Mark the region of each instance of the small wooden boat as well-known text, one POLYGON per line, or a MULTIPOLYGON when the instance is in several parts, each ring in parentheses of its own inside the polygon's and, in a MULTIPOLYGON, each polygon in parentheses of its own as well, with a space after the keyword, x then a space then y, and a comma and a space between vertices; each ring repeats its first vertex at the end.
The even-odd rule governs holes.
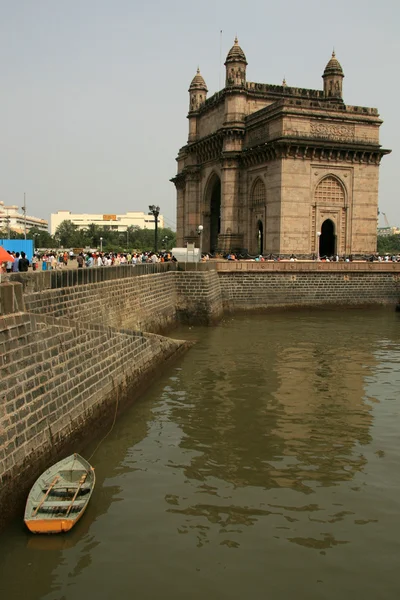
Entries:
POLYGON ((94 470, 88 462, 78 454, 74 454, 56 463, 41 475, 32 487, 27 500, 24 519, 25 523, 32 533, 57 533, 69 531, 82 516, 87 506, 93 491, 95 483, 95 475, 94 470))

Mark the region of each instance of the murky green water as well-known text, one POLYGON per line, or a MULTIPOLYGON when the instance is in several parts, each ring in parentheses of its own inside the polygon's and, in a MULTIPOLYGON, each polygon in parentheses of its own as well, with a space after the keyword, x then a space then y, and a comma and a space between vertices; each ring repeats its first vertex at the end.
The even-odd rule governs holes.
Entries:
POLYGON ((98 482, 87 513, 71 533, 58 537, 30 536, 18 520, 0 536, 0 599, 50 600, 201 599, 355 599, 371 600, 399 598, 400 586, 400 315, 391 310, 365 310, 284 312, 231 318, 212 329, 181 328, 173 336, 198 340, 194 348, 153 386, 146 396, 120 419, 93 459, 98 482))

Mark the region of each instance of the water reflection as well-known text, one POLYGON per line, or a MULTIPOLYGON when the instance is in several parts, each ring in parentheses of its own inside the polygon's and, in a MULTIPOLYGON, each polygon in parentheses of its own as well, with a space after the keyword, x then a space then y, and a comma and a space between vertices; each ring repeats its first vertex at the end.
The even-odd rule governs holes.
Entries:
POLYGON ((24 568, 24 597, 28 600, 67 600, 125 598, 138 594, 147 599, 163 596, 176 598, 263 598, 268 594, 275 598, 323 599, 353 598, 355 588, 365 600, 379 598, 383 572, 386 597, 397 597, 396 561, 400 528, 397 520, 400 492, 398 430, 400 426, 400 345, 394 313, 302 311, 234 318, 213 329, 180 329, 175 336, 198 340, 193 349, 158 382, 140 402, 118 420, 114 431, 104 442, 95 457, 97 485, 86 515, 68 536, 47 538, 28 536, 17 523, 0 538, 0 577, 8 599, 21 593, 20 574, 24 568))
MULTIPOLYGON (((236 526, 233 533, 241 534, 244 527, 254 526, 262 519, 271 521, 279 539, 283 530, 294 531, 287 525, 299 523, 300 530, 312 523, 332 525, 341 521, 349 522, 356 512, 352 510, 333 510, 334 506, 300 501, 301 496, 317 495, 319 488, 335 487, 353 480, 357 473, 362 473, 368 462, 361 448, 371 443, 372 407, 376 399, 368 396, 368 384, 378 365, 373 346, 366 340, 362 319, 352 323, 357 335, 346 336, 347 323, 336 323, 333 329, 328 322, 333 316, 328 314, 324 320, 310 316, 303 320, 293 313, 265 322, 264 336, 260 334, 260 320, 249 321, 237 319, 211 332, 209 336, 212 340, 206 353, 199 352, 199 360, 185 359, 183 367, 165 390, 164 400, 168 403, 171 419, 179 425, 182 431, 180 446, 192 458, 184 463, 169 460, 168 467, 183 471, 196 496, 202 493, 214 498, 213 504, 190 502, 175 495, 165 496, 169 512, 184 517, 178 532, 183 533, 201 527, 201 533, 197 532, 197 543, 203 545, 212 531, 202 523, 219 524, 221 533, 231 524, 236 526), (233 504, 221 505, 221 486, 226 500, 237 498, 239 488, 246 488, 248 497, 261 495, 256 490, 265 490, 264 509, 256 502, 245 507, 233 504), (285 489, 293 505, 279 504, 269 500, 281 496, 285 489), (184 388, 187 392, 187 404, 176 402, 176 393, 184 388), (306 521, 296 516, 298 512, 306 514, 306 521), (319 518, 311 516, 317 510, 319 518)), ((337 538, 329 531, 321 531, 319 526, 315 536, 286 536, 288 542, 323 551, 348 542, 347 537, 337 538)), ((375 519, 353 519, 356 524, 371 524, 375 519)), ((237 547, 240 543, 237 534, 232 546, 237 547)))
POLYGON ((314 337, 292 319, 297 328, 289 331, 294 343, 284 346, 276 326, 266 332, 265 345, 253 344, 259 332, 259 323, 246 324, 246 335, 241 337, 240 352, 226 359, 220 359, 227 348, 233 347, 237 332, 234 324, 213 332, 212 350, 207 356, 207 362, 196 363, 195 374, 192 365, 185 366, 167 391, 170 398, 174 399, 175 391, 183 388, 189 390, 190 413, 185 404, 170 403, 172 417, 181 427, 184 435, 180 444, 183 449, 197 451, 188 465, 170 465, 183 467, 188 478, 204 482, 210 477, 220 478, 222 471, 226 480, 237 486, 255 486, 267 489, 288 488, 310 495, 318 485, 327 486, 350 480, 365 466, 366 460, 362 453, 353 451, 355 446, 369 444, 372 414, 365 390, 365 380, 376 364, 370 349, 363 349, 358 339, 344 340, 340 329, 326 341, 315 325, 314 337))

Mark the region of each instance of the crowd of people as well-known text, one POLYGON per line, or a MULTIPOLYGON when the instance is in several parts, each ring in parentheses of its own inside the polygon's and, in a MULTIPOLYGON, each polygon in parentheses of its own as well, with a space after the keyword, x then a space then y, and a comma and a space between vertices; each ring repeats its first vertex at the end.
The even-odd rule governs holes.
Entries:
POLYGON ((29 260, 28 260, 24 251, 20 252, 11 252, 9 253, 13 260, 5 261, 1 266, 1 270, 8 273, 17 272, 27 272, 30 265, 29 260))
POLYGON ((345 255, 341 256, 337 254, 330 256, 321 256, 313 255, 307 259, 303 257, 299 258, 294 254, 282 257, 274 254, 264 255, 261 254, 254 257, 245 257, 236 255, 233 253, 228 253, 224 258, 229 261, 244 260, 249 260, 257 262, 276 261, 287 261, 294 262, 300 260, 310 260, 324 262, 350 262, 363 260, 369 262, 400 262, 400 255, 390 255, 387 253, 382 255, 378 253, 366 256, 354 258, 353 255, 345 255))
POLYGON ((171 254, 170 252, 165 252, 157 253, 153 252, 115 253, 109 252, 105 253, 99 252, 87 252, 89 253, 80 252, 76 258, 78 268, 105 267, 123 265, 132 265, 149 263, 153 264, 163 262, 168 262, 176 260, 171 254))
POLYGON ((1 265, 2 271, 7 273, 28 271, 29 266, 34 270, 39 270, 46 271, 65 268, 69 265, 73 267, 82 268, 103 267, 123 265, 132 265, 148 263, 152 264, 171 261, 176 261, 175 257, 169 252, 165 251, 157 253, 153 252, 129 252, 125 253, 115 252, 101 252, 97 251, 89 252, 80 252, 76 257, 72 251, 64 251, 60 252, 52 251, 41 253, 35 253, 29 263, 24 252, 9 252, 14 261, 7 261, 1 265))
MULTIPOLYGON (((30 266, 33 270, 40 270, 45 271, 70 267, 84 268, 105 267, 123 265, 152 264, 177 260, 169 251, 156 252, 116 252, 82 251, 76 257, 72 251, 64 251, 49 251, 42 253, 35 253, 30 262, 26 256, 25 252, 9 252, 14 260, 5 262, 0 265, 1 271, 9 273, 18 272, 27 272, 30 266)), ((243 257, 231 252, 223 256, 227 261, 246 260, 252 260, 256 262, 275 261, 288 261, 306 260, 302 258, 298 259, 294 253, 287 257, 272 254, 266 255, 261 254, 254 257, 243 257)), ((376 253, 366 257, 362 259, 369 262, 400 262, 400 255, 393 255, 376 253)), ((337 254, 332 256, 312 256, 310 260, 317 260, 323 262, 350 262, 354 260, 352 255, 346 256, 341 256, 337 254)), ((210 257, 206 252, 201 258, 202 262, 210 261, 210 257)))

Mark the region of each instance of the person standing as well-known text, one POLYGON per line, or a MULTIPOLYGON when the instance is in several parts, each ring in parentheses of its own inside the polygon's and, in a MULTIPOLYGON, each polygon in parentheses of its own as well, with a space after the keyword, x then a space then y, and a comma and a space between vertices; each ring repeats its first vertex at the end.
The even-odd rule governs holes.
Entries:
MULTIPOLYGON (((7 261, 6 266, 6 272, 8 273, 12 273, 13 261, 7 261)), ((15 259, 15 252, 11 252, 11 256, 15 259)))
POLYGON ((19 272, 19 263, 20 253, 18 252, 16 252, 15 257, 15 259, 12 265, 12 272, 19 272))
POLYGON ((84 262, 84 258, 82 252, 77 256, 78 269, 79 268, 83 268, 84 262))
POLYGON ((94 263, 93 255, 90 252, 89 254, 86 261, 86 267, 90 268, 93 267, 94 263))
POLYGON ((21 272, 27 272, 29 267, 29 261, 26 257, 26 255, 24 251, 22 251, 21 254, 21 258, 19 259, 18 270, 21 272))

